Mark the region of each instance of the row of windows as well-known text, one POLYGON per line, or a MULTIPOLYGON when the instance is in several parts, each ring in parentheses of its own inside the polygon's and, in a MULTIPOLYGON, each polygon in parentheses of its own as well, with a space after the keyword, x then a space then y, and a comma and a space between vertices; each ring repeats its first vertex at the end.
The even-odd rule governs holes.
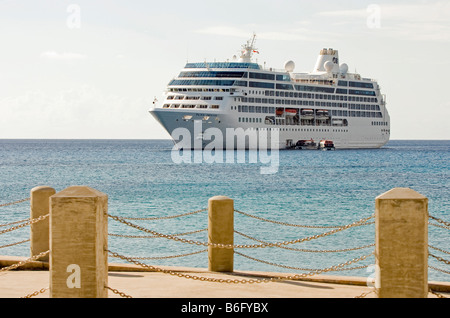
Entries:
POLYGON ((336 91, 337 94, 348 94, 355 95, 372 96, 376 96, 375 91, 356 90, 348 89, 350 90, 337 88, 336 91))
POLYGON ((376 96, 375 91, 358 90, 355 90, 349 89, 349 94, 356 95, 361 95, 372 96, 376 96))
POLYGON ((255 123, 262 123, 262 118, 248 117, 239 117, 238 120, 238 122, 255 123))
MULTIPOLYGON (((260 66, 256 63, 247 63, 225 62, 202 62, 198 63, 187 63, 184 68, 219 68, 252 69, 260 69, 260 66)), ((182 72, 180 76, 181 77, 247 77, 247 74, 243 72, 220 72, 216 71, 214 72, 182 72)), ((267 73, 257 73, 249 72, 248 77, 258 79, 273 80, 276 78, 277 81, 291 81, 289 74, 276 74, 278 75, 267 73)), ((338 80, 338 86, 345 86, 363 88, 374 88, 373 83, 361 82, 348 81, 338 80)))
MULTIPOLYGON (((362 110, 357 111, 337 110, 331 110, 331 115, 335 116, 352 117, 359 117, 378 118, 382 118, 382 113, 380 112, 374 111, 370 108, 362 109, 367 111, 360 111, 362 110)), ((232 106, 232 110, 237 110, 238 112, 249 113, 257 113, 274 114, 276 109, 280 109, 280 108, 271 107, 257 106, 239 105, 237 106, 232 106)), ((301 109, 297 109, 297 115, 300 110, 301 109)), ((366 105, 369 106, 371 105, 366 105)))
POLYGON ((361 82, 345 81, 339 80, 338 82, 338 86, 347 86, 351 87, 368 88, 374 88, 373 83, 361 82))
POLYGON ((265 91, 265 96, 274 96, 299 98, 320 99, 331 100, 352 101, 371 102, 375 103, 379 100, 375 97, 346 96, 330 94, 323 94, 303 93, 291 92, 275 91, 277 92, 271 91, 265 91))
POLYGON ((219 105, 215 105, 197 104, 165 104, 164 103, 163 108, 194 108, 207 109, 205 108, 218 109, 219 107, 219 105))
POLYGON ((224 88, 199 88, 193 87, 195 88, 188 88, 184 87, 182 88, 169 88, 168 90, 171 92, 230 92, 230 89, 224 88))
POLYGON ((256 63, 247 63, 227 62, 203 62, 199 63, 187 63, 184 68, 236 68, 255 69, 260 69, 259 65, 256 63))
POLYGON ((213 77, 222 78, 241 78, 245 76, 246 77, 247 72, 225 72, 205 71, 184 71, 186 72, 181 72, 178 77, 184 78, 187 77, 198 77, 209 78, 213 77))
POLYGON ((388 124, 387 122, 381 121, 372 121, 372 125, 375 126, 387 126, 388 124))
MULTIPOLYGON (((249 82, 245 81, 233 80, 185 80, 175 79, 169 82, 168 86, 179 85, 188 86, 192 85, 199 86, 231 86, 254 87, 270 89, 274 89, 274 87, 279 90, 294 90, 294 86, 297 91, 308 91, 306 90, 317 92, 334 93, 334 88, 328 87, 317 87, 313 86, 297 85, 263 82, 249 82)), ((375 91, 357 90, 349 89, 347 92, 347 89, 338 89, 337 93, 342 94, 358 95, 367 96, 376 96, 375 91)))
MULTIPOLYGON (((289 131, 308 132, 330 132, 330 128, 280 128, 280 131, 289 131)), ((246 117, 239 117, 237 122, 244 123, 262 123, 262 118, 246 117)), ((348 129, 331 129, 333 133, 334 132, 348 132, 348 129)), ((285 124, 281 122, 280 122, 277 124, 285 124)), ((254 128, 256 129, 254 130, 258 130, 258 128, 254 128)), ((272 128, 266 128, 270 130, 272 128)), ((260 129, 265 129, 263 128, 259 128, 260 129)))
MULTIPOLYGON (((275 74, 263 73, 243 72, 221 71, 184 71, 179 74, 178 78, 179 77, 184 78, 190 77, 209 78, 250 78, 268 80, 287 81, 291 81, 289 74, 275 74)), ((268 84, 267 82, 263 84, 268 84)))
MULTIPOLYGON (((212 100, 212 97, 210 96, 194 96, 176 95, 169 95, 168 97, 167 95, 167 100, 201 100, 212 100)), ((214 100, 223 100, 223 96, 216 96, 215 95, 214 100)))
POLYGON ((280 105, 290 105, 305 106, 303 105, 312 106, 335 107, 355 109, 380 110, 380 106, 376 104, 356 104, 345 102, 323 102, 308 100, 294 100, 284 99, 250 98, 237 98, 237 101, 240 101, 250 103, 280 105))
MULTIPOLYGON (((279 96, 285 97, 303 98, 324 100, 341 101, 363 102, 370 103, 377 103, 377 98, 370 97, 348 96, 341 96, 321 94, 303 93, 293 93, 292 92, 290 96, 288 93, 280 92, 279 96)), ((314 105, 314 102, 310 101, 302 100, 287 100, 273 99, 253 97, 235 97, 233 100, 248 103, 259 103, 297 105, 314 105)), ((169 95, 166 100, 223 100, 223 96, 200 96, 178 95, 169 95)), ((335 103, 334 102, 325 104, 328 106, 335 107, 346 107, 347 103, 341 104, 343 103, 335 103)))
MULTIPOLYGON (((270 89, 274 89, 274 85, 276 84, 265 82, 254 82, 250 81, 249 83, 249 87, 266 88, 270 89)), ((278 87, 278 84, 277 85, 278 87)))
POLYGON ((171 81, 170 81, 168 85, 170 86, 175 85, 181 85, 185 86, 189 85, 202 86, 234 86, 232 85, 239 86, 247 86, 247 82, 243 81, 227 80, 183 80, 175 79, 171 81))
POLYGON ((313 86, 299 85, 295 85, 296 90, 301 91, 319 92, 330 93, 334 93, 334 88, 330 87, 321 87, 313 86))

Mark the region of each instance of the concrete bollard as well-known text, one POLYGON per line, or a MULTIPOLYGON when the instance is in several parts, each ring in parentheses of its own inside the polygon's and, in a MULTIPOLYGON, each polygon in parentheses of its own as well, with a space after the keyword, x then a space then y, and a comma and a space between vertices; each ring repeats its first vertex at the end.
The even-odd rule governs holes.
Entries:
MULTIPOLYGON (((34 256, 49 250, 49 216, 45 219, 30 225, 30 256, 34 256)), ((30 218, 33 219, 49 214, 49 198, 56 193, 55 189, 47 186, 39 186, 32 189, 30 193, 31 200, 30 205, 30 218)), ((49 262, 49 256, 47 255, 38 260, 49 262)))
POLYGON ((50 295, 54 298, 105 298, 109 295, 106 288, 108 276, 107 234, 107 195, 89 187, 81 186, 72 186, 53 195, 50 199, 50 247, 51 251, 50 260, 50 295))
MULTIPOLYGON (((234 245, 234 204, 233 200, 225 196, 214 196, 208 200, 208 217, 208 243, 234 245)), ((208 246, 208 268, 210 271, 223 272, 233 272, 233 266, 234 248, 221 248, 208 246)))
POLYGON ((379 298, 426 298, 428 294, 428 199, 415 191, 408 188, 394 188, 376 198, 376 209, 375 213, 376 231, 376 286, 379 298))

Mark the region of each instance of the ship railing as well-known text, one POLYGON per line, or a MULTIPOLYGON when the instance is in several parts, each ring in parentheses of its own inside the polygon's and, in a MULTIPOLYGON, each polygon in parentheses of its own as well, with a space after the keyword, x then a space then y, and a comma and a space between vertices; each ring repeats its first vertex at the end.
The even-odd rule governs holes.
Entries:
MULTIPOLYGON (((140 270, 164 273, 181 278, 229 284, 264 283, 281 281, 310 279, 319 274, 366 269, 374 265, 369 260, 374 258, 378 265, 382 254, 375 255, 375 249, 379 250, 385 248, 380 241, 371 242, 364 237, 358 245, 354 235, 350 234, 347 240, 343 239, 343 235, 351 230, 367 228, 363 235, 375 230, 375 222, 386 222, 381 218, 383 206, 379 205, 375 213, 345 224, 303 224, 263 217, 255 213, 245 212, 234 208, 234 201, 226 197, 214 197, 209 199, 208 207, 189 212, 160 216, 147 216, 133 217, 124 212, 115 215, 108 212, 106 195, 86 187, 71 187, 52 196, 48 193, 32 192, 31 198, 0 204, 0 208, 6 209, 31 200, 31 217, 9 222, 0 225, 0 234, 6 235, 30 225, 30 239, 1 245, 5 249, 28 242, 35 247, 29 258, 10 264, 0 263, 2 272, 38 264, 42 267, 50 261, 44 259, 55 257, 54 252, 58 255, 57 244, 53 243, 54 249, 50 251, 50 241, 57 236, 48 234, 46 242, 32 241, 44 236, 32 231, 58 231, 54 227, 62 222, 53 222, 52 226, 48 227, 49 219, 61 213, 72 213, 77 206, 83 206, 78 219, 66 219, 65 223, 75 222, 74 226, 64 225, 66 229, 77 229, 82 231, 82 226, 93 226, 83 218, 93 219, 90 215, 95 212, 99 215, 96 222, 105 222, 104 226, 94 225, 97 230, 107 229, 108 219, 118 222, 112 227, 115 231, 93 236, 78 235, 79 240, 98 240, 84 244, 98 244, 108 246, 104 253, 123 262, 134 264, 140 270), (225 262, 226 271, 233 272, 234 261, 233 254, 243 259, 267 266, 273 266, 285 270, 302 272, 298 274, 281 273, 267 278, 233 279, 226 279, 187 274, 179 270, 148 264, 143 261, 150 260, 156 263, 177 258, 197 256, 204 253, 209 254, 204 259, 212 273, 225 271, 215 269, 217 262, 223 262, 223 256, 229 255, 232 259, 225 262), (261 250, 276 248, 292 253, 306 253, 301 255, 334 253, 346 256, 340 263, 319 268, 313 268, 299 264, 285 264, 268 259, 264 259, 264 255, 274 255, 280 253, 248 253, 240 251, 261 250), (157 255, 131 256, 126 254, 129 248, 125 242, 129 239, 134 247, 140 246, 139 250, 151 252, 151 244, 146 243, 148 239, 162 239, 190 245, 198 248, 190 252, 183 248, 183 252, 169 255, 157 255), (250 233, 234 228, 234 224, 243 224, 245 229, 261 229, 260 225, 248 225, 252 221, 264 223, 268 226, 285 227, 296 230, 289 235, 292 239, 280 241, 270 235, 259 237, 263 233, 276 233, 275 229, 254 233, 250 233), (188 229, 169 234, 154 230, 155 224, 159 222, 172 222, 183 218, 184 222, 177 222, 177 224, 190 225, 188 229), (323 249, 320 242, 318 248, 297 245, 305 243, 310 245, 327 237, 336 237, 335 246, 344 245, 334 249, 323 249), (228 238, 217 239, 217 227, 222 232, 228 223, 228 238), (321 230, 319 233, 311 233, 298 237, 298 229, 309 231, 321 230), (210 224, 193 230, 192 225, 200 225, 206 221, 210 224), (35 226, 46 222, 48 228, 35 226), (41 215, 36 217, 36 208, 41 215), (196 238, 185 238, 193 234, 196 238), (112 242, 104 241, 108 236, 112 242), (79 196, 73 194, 79 190, 79 196), (87 198, 82 196, 88 192, 87 198), (87 205, 86 200, 93 203, 87 205)), ((426 244, 427 261, 423 265, 431 270, 450 275, 450 271, 444 267, 450 265, 448 258, 450 251, 438 244, 449 240, 441 239, 450 229, 450 222, 436 216, 427 214, 426 232, 438 231, 431 237, 437 238, 436 242, 428 242, 428 237, 423 237, 426 244)), ((433 296, 444 297, 440 292, 450 292, 440 286, 427 282, 433 296)), ((125 297, 130 296, 106 285, 102 295, 112 292, 125 297)), ((398 251, 395 262, 399 261, 403 253, 413 253, 417 251, 417 246, 408 251, 398 251)), ((31 297, 47 292, 48 286, 24 296, 31 297)), ((67 235, 67 242, 73 237, 74 231, 57 235, 67 235)), ((289 259, 308 260, 308 256, 298 257, 288 256, 289 259)), ((57 297, 58 287, 54 287, 50 297, 57 297)), ((368 293, 374 293, 380 297, 380 289, 374 288, 368 293)), ((404 228, 411 235, 415 235, 412 228, 404 228)), ((61 279, 67 280, 66 273, 61 279)), ((92 269, 82 268, 83 272, 92 269)), ((377 200, 384 199, 382 194, 377 200)), ((375 231, 380 231, 380 224, 375 231)), ((421 227, 414 224, 415 229, 421 227)), ((283 234, 290 230, 284 229, 283 234)), ((275 215, 287 215, 283 213, 275 215)), ((75 249, 75 253, 81 254, 75 249)))

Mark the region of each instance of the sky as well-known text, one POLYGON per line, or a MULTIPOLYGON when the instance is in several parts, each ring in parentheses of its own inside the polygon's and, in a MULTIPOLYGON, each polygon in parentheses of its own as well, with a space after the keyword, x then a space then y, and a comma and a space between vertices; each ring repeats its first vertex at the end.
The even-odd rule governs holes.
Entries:
POLYGON ((346 0, 342 1, 320 0, 315 1, 291 0, 161 1, 89 0, 0 0, 0 138, 105 139, 166 139, 170 137, 148 112, 155 97, 160 100, 169 81, 178 74, 187 62, 224 61, 237 54, 244 43, 256 32, 257 62, 281 70, 287 60, 295 61, 295 72, 311 72, 321 48, 333 48, 339 51, 340 62, 348 64, 350 72, 358 72, 364 77, 377 79, 385 96, 391 120, 391 139, 450 139, 450 84, 447 77, 450 72, 450 1, 384 1, 346 0))

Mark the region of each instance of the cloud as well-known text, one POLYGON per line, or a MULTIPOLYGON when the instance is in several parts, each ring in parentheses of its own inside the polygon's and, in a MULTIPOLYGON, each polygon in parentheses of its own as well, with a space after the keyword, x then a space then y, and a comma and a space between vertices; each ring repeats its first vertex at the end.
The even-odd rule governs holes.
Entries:
POLYGON ((86 59, 87 57, 86 55, 78 53, 68 52, 59 53, 55 51, 46 51, 41 53, 41 58, 51 59, 56 60, 77 60, 86 59))
POLYGON ((25 92, 21 95, 7 97, 0 100, 0 109, 2 109, 2 116, 0 116, 0 138, 51 138, 56 136, 60 138, 108 138, 112 136, 116 138, 132 138, 144 129, 150 126, 151 117, 148 113, 148 109, 151 104, 151 99, 135 97, 130 97, 112 94, 106 94, 91 86, 84 85, 79 87, 51 92, 45 92, 38 89, 25 92))

